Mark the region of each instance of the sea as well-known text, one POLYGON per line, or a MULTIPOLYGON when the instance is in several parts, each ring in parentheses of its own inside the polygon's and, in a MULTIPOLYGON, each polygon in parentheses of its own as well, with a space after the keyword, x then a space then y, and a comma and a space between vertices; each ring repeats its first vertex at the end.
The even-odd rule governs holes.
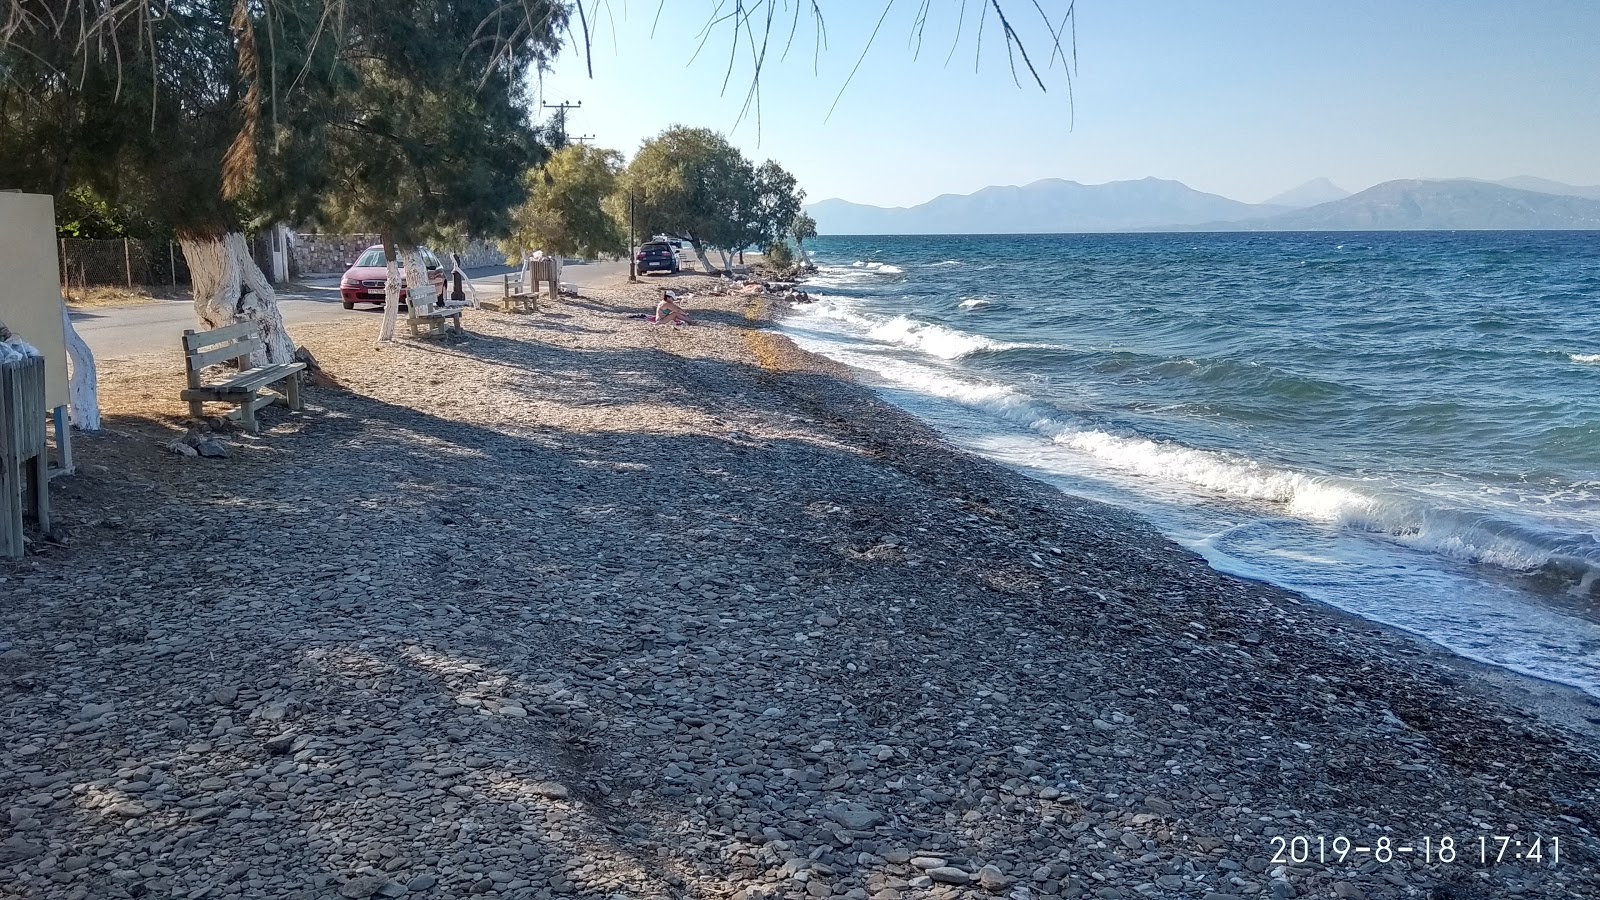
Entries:
POLYGON ((1461 655, 1600 696, 1600 232, 1310 233, 820 237, 805 246, 818 271, 804 286, 815 302, 797 307, 778 326, 801 346, 850 366, 890 401, 928 422, 957 444, 1075 494, 1132 510, 1219 570, 1270 583, 1374 621, 1409 631, 1461 655))

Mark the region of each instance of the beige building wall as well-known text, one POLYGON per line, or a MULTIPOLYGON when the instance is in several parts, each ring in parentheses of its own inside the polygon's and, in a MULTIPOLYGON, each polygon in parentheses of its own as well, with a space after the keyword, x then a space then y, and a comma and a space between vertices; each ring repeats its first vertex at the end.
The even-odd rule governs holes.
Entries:
POLYGON ((0 287, 0 318, 14 334, 40 350, 46 361, 46 407, 53 408, 69 404, 67 357, 65 343, 55 235, 56 229, 52 197, 45 195, 0 192, 0 287))

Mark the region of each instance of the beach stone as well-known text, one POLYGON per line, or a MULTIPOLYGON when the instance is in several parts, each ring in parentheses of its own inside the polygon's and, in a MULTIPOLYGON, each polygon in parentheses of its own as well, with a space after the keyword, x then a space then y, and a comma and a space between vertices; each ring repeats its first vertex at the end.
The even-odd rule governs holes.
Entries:
POLYGON ((991 865, 986 865, 977 870, 977 880, 983 888, 992 892, 1001 892, 1011 885, 1013 879, 1003 873, 998 867, 991 865))
POLYGON ((414 877, 407 883, 407 887, 410 892, 418 893, 430 890, 437 882, 437 878, 430 874, 423 874, 414 877))
POLYGON ((533 787, 534 792, 545 798, 551 799, 564 800, 569 798, 570 792, 566 786, 559 783, 546 781, 537 783, 533 787))
POLYGON ((869 830, 885 820, 885 816, 880 812, 863 806, 841 805, 829 810, 828 815, 843 826, 852 830, 864 831, 869 830))
POLYGON ((352 900, 364 900, 374 895, 387 883, 387 879, 375 876, 360 876, 347 881, 338 888, 338 896, 352 900))
POLYGON ((941 866, 927 870, 927 874, 934 882, 956 885, 966 885, 972 880, 968 872, 952 866, 941 866))

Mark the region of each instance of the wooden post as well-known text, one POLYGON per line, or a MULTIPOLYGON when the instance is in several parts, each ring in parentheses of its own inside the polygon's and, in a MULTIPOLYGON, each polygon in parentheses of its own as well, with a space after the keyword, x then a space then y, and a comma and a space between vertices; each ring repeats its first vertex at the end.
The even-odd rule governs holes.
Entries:
POLYGON ((68 406, 57 406, 52 412, 57 448, 58 466, 51 476, 73 474, 74 470, 71 441, 70 425, 68 419, 68 406))
MULTIPOLYGON (((189 390, 198 390, 202 387, 200 372, 193 363, 193 360, 186 360, 186 382, 189 390)), ((196 399, 190 399, 188 403, 191 415, 194 419, 202 419, 204 415, 203 401, 196 399)), ((196 333, 194 329, 185 329, 183 333, 187 336, 191 336, 196 333)), ((186 341, 185 348, 187 354, 189 347, 186 341)))
POLYGON ((131 248, 130 239, 124 238, 125 271, 128 288, 132 289, 134 286, 133 276, 131 266, 131 248))
POLYGON ((178 283, 176 272, 175 259, 175 253, 174 242, 169 240, 169 268, 171 281, 171 285, 175 287, 178 283))

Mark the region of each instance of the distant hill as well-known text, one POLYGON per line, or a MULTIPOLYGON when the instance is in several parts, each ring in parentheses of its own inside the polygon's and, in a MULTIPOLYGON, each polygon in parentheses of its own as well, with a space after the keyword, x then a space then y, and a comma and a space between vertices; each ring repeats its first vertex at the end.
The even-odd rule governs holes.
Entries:
POLYGON ((1339 187, 1324 177, 1319 177, 1279 194, 1265 201, 1265 205, 1272 205, 1298 209, 1336 200, 1349 196, 1350 192, 1339 187))
POLYGON ((1219 230, 1491 230, 1600 229, 1600 200, 1550 194, 1467 180, 1397 180, 1380 184, 1342 199, 1248 223, 1226 222, 1210 223, 1219 230))
POLYGON ((1600 186, 1576 186, 1532 176, 1516 176, 1495 182, 1503 186, 1542 193, 1577 197, 1594 200, 1600 200, 1600 186))
POLYGON ((1058 179, 1047 179, 1024 186, 992 186, 967 195, 945 194, 911 208, 884 208, 831 199, 808 205, 805 210, 816 220, 821 234, 976 234, 1097 232, 1130 230, 1160 225, 1182 226, 1217 221, 1232 221, 1260 218, 1284 211, 1284 207, 1245 203, 1195 190, 1177 181, 1149 178, 1092 185, 1058 179))

